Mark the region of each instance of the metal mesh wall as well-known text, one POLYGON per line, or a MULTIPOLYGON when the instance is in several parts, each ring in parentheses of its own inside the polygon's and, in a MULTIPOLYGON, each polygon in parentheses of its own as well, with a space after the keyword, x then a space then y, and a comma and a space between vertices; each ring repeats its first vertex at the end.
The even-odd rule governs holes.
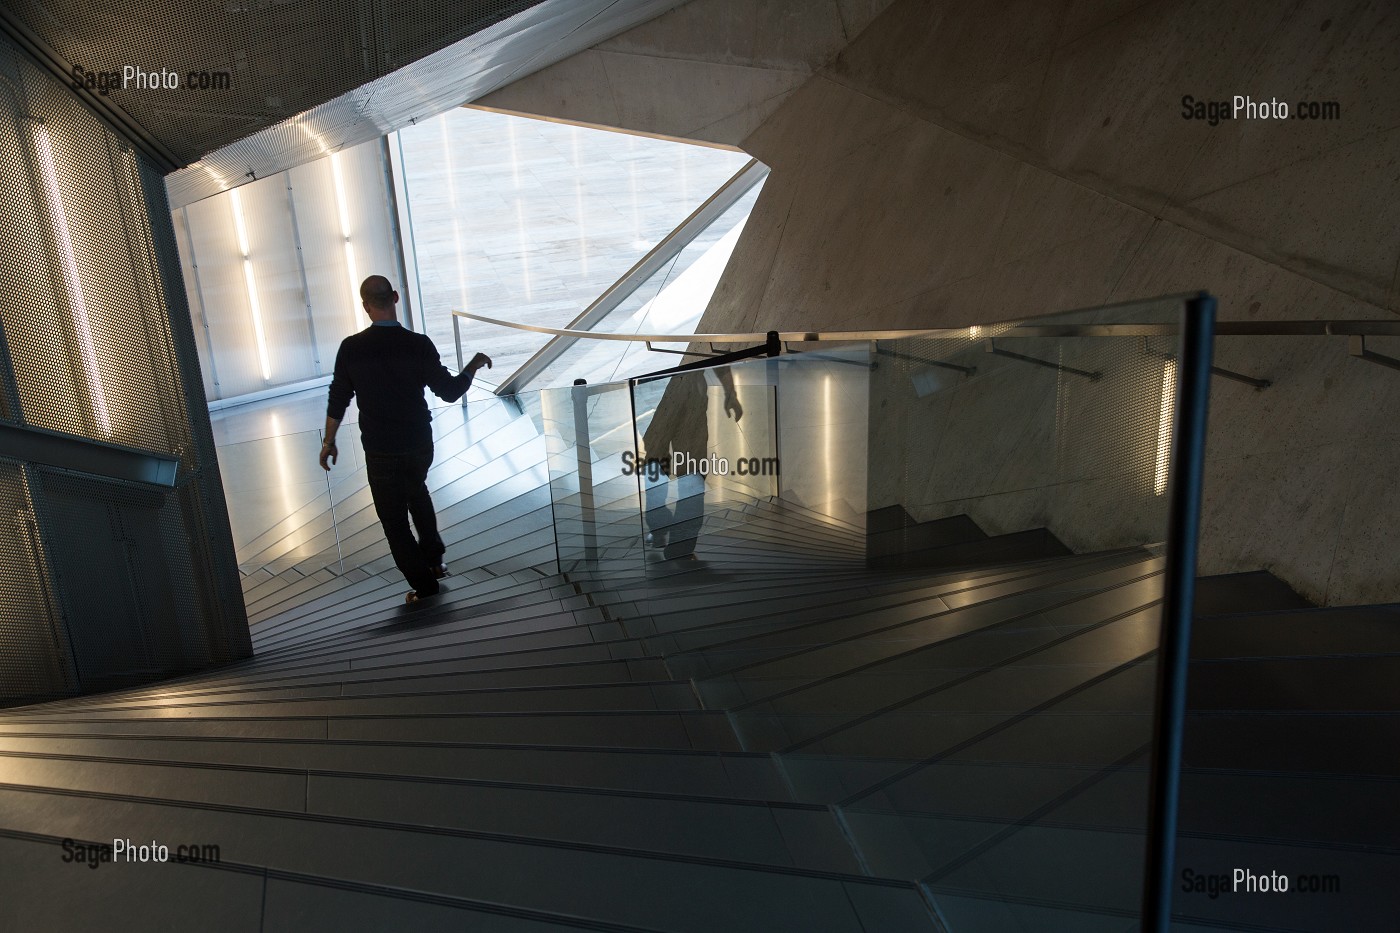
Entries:
POLYGON ((15 69, 19 94, 10 100, 12 119, 2 142, 6 162, 23 168, 9 193, 20 209, 0 217, 5 245, 0 281, 10 298, 0 309, 25 422, 55 430, 155 450, 176 450, 188 446, 188 421, 177 402, 180 382, 172 371, 169 329, 163 323, 164 297, 152 275, 151 237, 139 191, 134 154, 45 73, 21 59, 15 69))
POLYGON ((0 698, 36 698, 73 692, 77 687, 75 672, 69 662, 67 643, 50 591, 22 465, 12 461, 0 460, 0 547, 0 698))
POLYGON ((196 554, 181 495, 132 483, 99 480, 39 468, 36 473, 35 503, 55 591, 68 619, 68 635, 81 684, 86 691, 200 666, 209 653, 209 636, 202 625, 195 560, 196 554))
POLYGON ((147 10, 75 0, 6 0, 12 17, 41 36, 64 60, 92 72, 119 71, 128 64, 150 71, 169 69, 184 78, 190 71, 228 73, 229 87, 149 92, 117 89, 108 96, 186 164, 202 154, 342 94, 535 5, 539 0, 468 0, 451 4, 378 0, 350 3, 339 0, 311 0, 295 3, 162 4, 147 10))
MULTIPOLYGON (((29 655, 24 669, 52 671, 79 657, 78 668, 94 676, 66 682, 66 689, 90 689, 117 676, 144 676, 246 656, 251 652, 190 320, 161 176, 57 81, 0 35, 0 194, 1 349, 0 392, 7 420, 85 438, 178 455, 181 462, 176 490, 116 485, 66 476, 62 485, 41 470, 34 493, 38 552, 49 562, 36 572, 55 582, 53 617, 81 636, 41 661, 29 655), (126 610, 106 599, 121 588, 134 595, 126 610)), ((5 674, 0 696, 28 696, 25 677, 5 674)), ((4 631, 0 648, 9 657, 13 632, 4 631)))

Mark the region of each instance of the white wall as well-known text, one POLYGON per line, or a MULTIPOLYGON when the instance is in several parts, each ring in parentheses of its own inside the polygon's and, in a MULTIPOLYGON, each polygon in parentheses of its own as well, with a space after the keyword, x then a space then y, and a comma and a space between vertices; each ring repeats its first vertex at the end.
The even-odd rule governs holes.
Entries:
POLYGON ((390 232, 388 200, 378 140, 339 153, 349 237, 354 256, 356 282, 352 282, 330 156, 236 189, 243 216, 269 371, 265 379, 235 219, 234 192, 226 192, 173 212, 185 280, 196 329, 208 398, 224 399, 331 374, 339 341, 368 324, 357 297, 358 281, 371 274, 385 274, 407 298, 408 292, 398 281, 398 260, 390 232))

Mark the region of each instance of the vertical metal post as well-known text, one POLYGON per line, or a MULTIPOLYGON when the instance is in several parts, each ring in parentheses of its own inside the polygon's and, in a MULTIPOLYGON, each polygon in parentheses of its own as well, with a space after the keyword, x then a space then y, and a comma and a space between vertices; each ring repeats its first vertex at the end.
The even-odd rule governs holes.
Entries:
MULTIPOLYGON (((335 506, 332 485, 329 471, 323 471, 327 486, 328 502, 336 544, 338 558, 339 574, 343 576, 345 571, 342 545, 335 513, 335 506)), ((324 432, 321 428, 317 430, 318 439, 324 441, 324 432)))
POLYGON ((194 282, 194 290, 198 305, 199 322, 205 341, 206 354, 209 364, 211 381, 215 391, 215 398, 223 398, 219 381, 217 367, 200 277, 197 256, 194 245, 187 207, 182 207, 181 212, 194 282))
POLYGON ((405 225, 407 229, 413 265, 413 283, 417 298, 417 306, 423 333, 427 332, 428 326, 425 307, 422 296, 420 267, 417 254, 411 204, 411 195, 408 188, 401 132, 395 131, 394 135, 397 149, 399 171, 395 177, 396 181, 403 189, 403 206, 405 214, 405 225))
MULTIPOLYGON (((386 203, 389 226, 389 231, 396 263, 404 309, 404 323, 409 330, 415 330, 413 323, 413 304, 410 300, 410 290, 408 285, 406 264, 398 212, 394 175, 391 165, 391 153, 387 137, 383 135, 380 139, 379 157, 386 194, 386 203)), ((424 322, 424 332, 426 332, 426 322, 424 322)))
POLYGON ((767 337, 768 361, 766 365, 767 373, 772 386, 772 396, 773 402, 770 434, 774 457, 776 458, 778 469, 772 480, 772 495, 775 500, 780 499, 782 494, 781 479, 781 464, 782 460, 779 423, 780 419, 779 409, 780 403, 778 386, 780 369, 777 358, 781 353, 782 345, 777 331, 769 331, 767 337))
MULTIPOLYGON (((295 206, 294 193, 289 170, 284 173, 287 196, 287 203, 306 314, 306 318, 315 374, 319 376, 323 373, 315 326, 313 309, 310 298, 309 282, 307 277, 295 206)), ((194 251, 191 246, 191 257, 194 251)), ((201 308, 203 299, 201 295, 201 308)))
POLYGON ((460 329, 460 319, 455 313, 451 313, 451 316, 457 364, 457 368, 459 373, 465 366, 462 347, 460 329))
POLYGON ((1175 848, 1191 625, 1193 614, 1205 442, 1209 398, 1216 303, 1214 296, 1203 293, 1187 302, 1183 321, 1176 412, 1170 463, 1171 490, 1168 511, 1165 576, 1150 781, 1142 918, 1143 933, 1168 933, 1170 923, 1175 848))
MULTIPOLYGON (((629 378, 627 383, 630 420, 629 431, 632 441, 631 448, 634 458, 634 464, 637 468, 634 473, 636 478, 639 527, 639 540, 642 545, 640 551, 642 572, 646 572, 647 538, 646 496, 643 484, 640 456, 642 444, 637 431, 637 421, 635 392, 637 384, 636 378, 629 378)), ((655 456, 653 452, 648 451, 648 458, 655 456)))
POLYGON ((596 562, 598 556, 595 517, 595 508, 592 475, 591 444, 587 411, 588 392, 586 380, 577 378, 573 384, 572 396, 574 417, 574 431, 581 520, 584 528, 585 560, 591 564, 596 562))

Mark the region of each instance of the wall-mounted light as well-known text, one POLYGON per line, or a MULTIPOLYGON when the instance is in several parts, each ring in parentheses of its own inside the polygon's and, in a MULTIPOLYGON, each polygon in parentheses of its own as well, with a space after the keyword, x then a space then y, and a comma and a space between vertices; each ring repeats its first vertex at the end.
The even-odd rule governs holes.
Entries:
POLYGON ((353 245, 351 241, 348 208, 340 160, 340 153, 333 153, 330 157, 340 228, 343 239, 350 289, 352 321, 352 330, 358 330, 360 321, 358 311, 360 303, 359 294, 359 279, 353 245))
POLYGON ((60 265, 71 305, 74 327, 79 344, 79 350, 93 405, 94 420, 103 434, 110 437, 112 430, 110 416, 92 339, 92 330, 65 211, 58 183, 55 163, 47 128, 37 123, 34 127, 35 148, 38 154, 38 164, 47 199, 51 223, 58 248, 60 265))
POLYGON ((242 258, 243 269, 257 348, 263 379, 269 382, 271 377, 270 362, 254 275, 251 263, 249 244, 239 190, 235 188, 229 191, 239 247, 242 258))
POLYGON ((1176 359, 1166 359, 1163 367, 1153 486, 1155 495, 1160 496, 1166 492, 1168 478, 1169 456, 1172 437, 1173 411, 1175 399, 1177 363, 1176 359))

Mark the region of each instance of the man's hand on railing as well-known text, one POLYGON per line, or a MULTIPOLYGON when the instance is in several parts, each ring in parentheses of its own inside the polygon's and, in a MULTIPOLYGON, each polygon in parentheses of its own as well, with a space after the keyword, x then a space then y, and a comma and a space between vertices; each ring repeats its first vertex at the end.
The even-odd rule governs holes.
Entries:
POLYGON ((731 415, 737 424, 742 416, 743 410, 736 396, 732 395, 726 395, 725 404, 725 409, 726 413, 731 415))
POLYGON ((485 353, 477 352, 465 368, 465 370, 475 375, 483 366, 488 369, 492 367, 492 361, 485 353))
POLYGON ((319 460, 320 465, 327 473, 338 458, 338 449, 333 440, 328 440, 323 443, 320 453, 319 460))

